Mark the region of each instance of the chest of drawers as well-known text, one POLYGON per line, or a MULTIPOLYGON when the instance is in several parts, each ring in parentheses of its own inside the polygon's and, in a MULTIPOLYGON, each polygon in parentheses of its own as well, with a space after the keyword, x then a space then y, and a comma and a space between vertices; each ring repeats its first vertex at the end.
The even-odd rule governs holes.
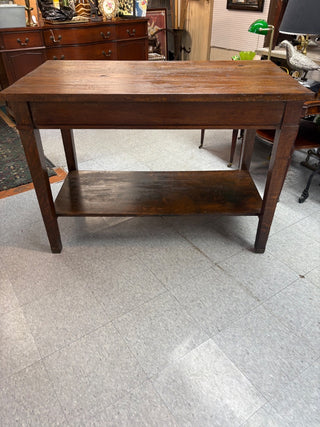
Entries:
POLYGON ((138 19, 120 19, 108 22, 99 22, 66 24, 62 23, 35 27, 0 29, 0 84, 2 89, 8 86, 47 60, 146 60, 148 56, 147 18, 138 19))

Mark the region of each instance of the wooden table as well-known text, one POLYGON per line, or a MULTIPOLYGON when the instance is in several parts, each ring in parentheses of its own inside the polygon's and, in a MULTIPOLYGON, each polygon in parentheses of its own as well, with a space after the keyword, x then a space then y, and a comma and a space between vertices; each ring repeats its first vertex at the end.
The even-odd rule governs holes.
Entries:
POLYGON ((255 252, 264 252, 271 224, 290 160, 303 103, 314 95, 269 61, 162 62, 123 61, 48 61, 2 92, 2 96, 9 104, 14 113, 30 169, 52 252, 59 253, 62 248, 57 216, 129 216, 199 214, 258 215, 259 221, 255 244, 255 252), (210 129, 246 129, 246 136, 239 170, 178 172, 95 172, 78 170, 72 130, 76 128, 210 129), (69 173, 55 201, 53 201, 39 132, 40 128, 57 128, 61 131, 69 173), (256 128, 277 129, 273 147, 264 195, 262 200, 249 173, 256 128))

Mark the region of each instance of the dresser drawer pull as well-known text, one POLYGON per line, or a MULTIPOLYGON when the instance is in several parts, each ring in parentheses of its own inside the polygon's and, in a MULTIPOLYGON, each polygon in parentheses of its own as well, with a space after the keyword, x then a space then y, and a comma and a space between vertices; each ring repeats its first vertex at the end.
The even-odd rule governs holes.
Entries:
POLYGON ((105 32, 107 33, 100 32, 101 37, 104 39, 109 39, 111 34, 111 32, 109 31, 105 32))
POLYGON ((113 52, 109 49, 108 53, 107 53, 104 51, 102 51, 102 54, 106 57, 110 57, 112 53, 113 52))
POLYGON ((23 43, 19 37, 17 40, 17 42, 22 46, 27 46, 28 42, 29 42, 29 38, 25 38, 25 40, 23 43))
MULTIPOLYGON (((65 55, 61 55, 60 57, 60 61, 61 60, 65 59, 65 55)), ((58 57, 57 56, 53 56, 53 60, 58 60, 58 57)))
POLYGON ((58 35, 57 39, 55 39, 55 36, 52 30, 50 30, 51 35, 50 38, 53 43, 59 43, 61 41, 62 37, 61 35, 58 35))
POLYGON ((132 29, 132 31, 129 29, 127 29, 127 34, 128 32, 129 37, 134 37, 136 34, 136 30, 134 29, 132 29))

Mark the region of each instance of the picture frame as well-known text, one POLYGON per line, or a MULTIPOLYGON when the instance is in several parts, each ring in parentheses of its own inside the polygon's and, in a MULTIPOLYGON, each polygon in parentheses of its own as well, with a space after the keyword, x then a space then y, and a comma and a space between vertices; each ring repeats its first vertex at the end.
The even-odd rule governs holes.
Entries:
POLYGON ((264 4, 264 0, 227 0, 227 9, 241 10, 254 11, 263 11, 264 4))
POLYGON ((148 27, 149 49, 152 43, 156 45, 154 47, 155 51, 154 52, 159 54, 167 59, 168 55, 167 40, 167 10, 164 8, 157 8, 153 9, 147 9, 146 16, 148 19, 148 27))

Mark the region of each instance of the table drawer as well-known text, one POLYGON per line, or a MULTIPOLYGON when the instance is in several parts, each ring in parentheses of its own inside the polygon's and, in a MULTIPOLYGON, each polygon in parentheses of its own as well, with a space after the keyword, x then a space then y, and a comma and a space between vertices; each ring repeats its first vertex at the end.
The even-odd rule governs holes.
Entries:
POLYGON ((16 31, 18 32, 2 33, 1 49, 13 49, 30 48, 43 46, 43 41, 42 36, 40 31, 30 32, 32 31, 16 31))
POLYGON ((93 45, 89 45, 77 46, 76 48, 72 46, 68 47, 67 46, 59 48, 47 48, 47 59, 50 60, 100 60, 117 59, 117 48, 116 43, 108 42, 110 43, 98 43, 93 45))
POLYGON ((105 40, 114 40, 116 36, 115 26, 111 25, 102 25, 100 26, 78 28, 80 27, 70 28, 57 28, 47 29, 43 31, 45 45, 49 47, 53 46, 68 45, 74 45, 88 43, 97 42, 105 40))
POLYGON ((129 39, 134 38, 145 37, 147 34, 147 23, 145 22, 136 22, 132 23, 128 22, 117 26, 117 39, 129 39))

